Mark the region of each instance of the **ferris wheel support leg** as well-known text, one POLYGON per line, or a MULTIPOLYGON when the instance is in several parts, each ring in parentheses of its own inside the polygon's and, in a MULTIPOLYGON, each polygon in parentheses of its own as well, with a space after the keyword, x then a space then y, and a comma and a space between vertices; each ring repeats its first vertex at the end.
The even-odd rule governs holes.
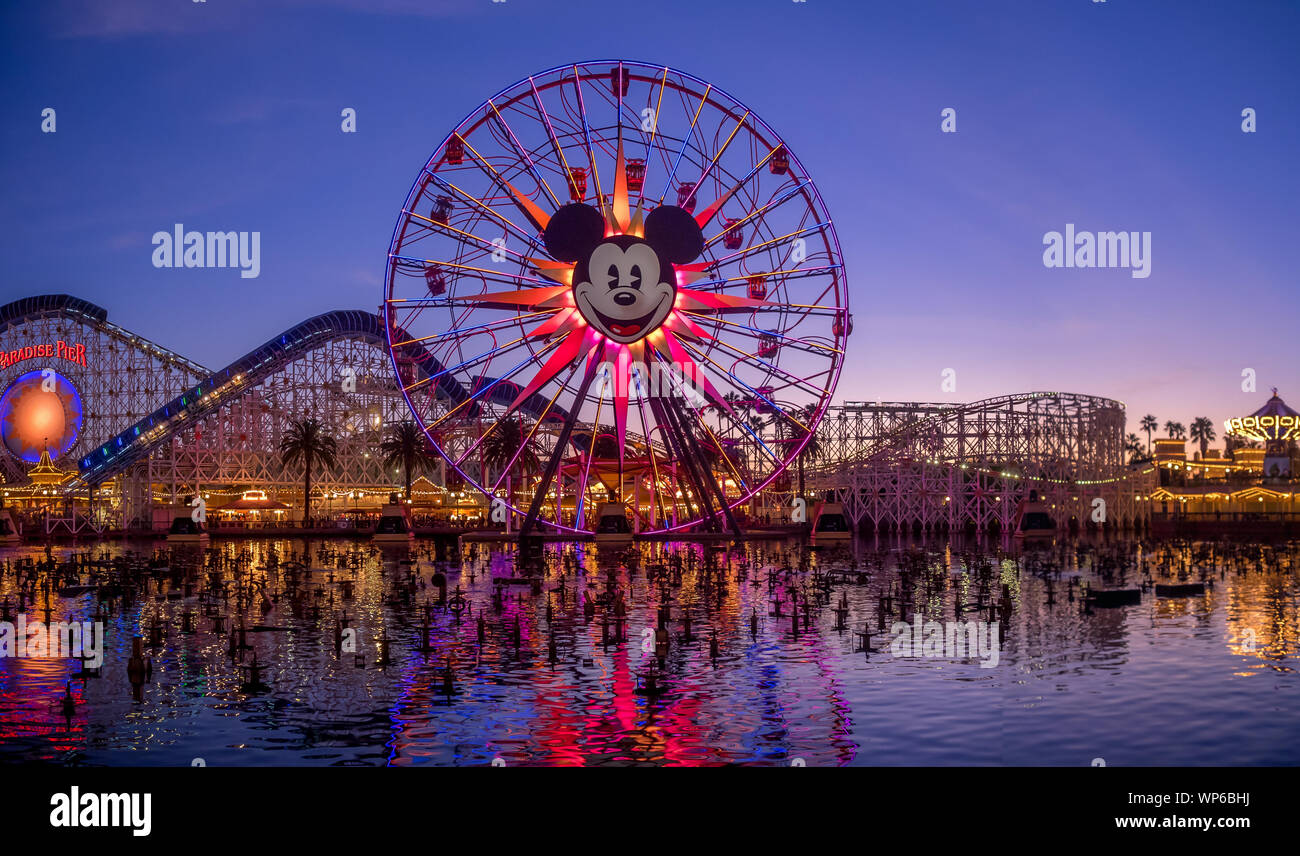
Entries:
MULTIPOLYGON (((701 455, 697 453, 699 446, 695 443, 690 443, 685 446, 691 451, 706 491, 711 488, 716 497, 727 526, 737 539, 741 538, 741 532, 726 498, 725 494, 712 469, 701 455)), ((676 417, 682 427, 683 436, 685 436, 687 422, 686 417, 682 410, 684 406, 680 398, 674 398, 669 403, 669 408, 673 410, 676 417)), ((726 454, 720 448, 719 454, 726 454)))
POLYGON ((698 447, 686 433, 686 420, 681 411, 682 404, 680 399, 673 398, 664 403, 664 409, 668 414, 683 450, 689 469, 694 472, 700 487, 706 510, 706 515, 711 518, 714 514, 709 495, 711 488, 716 497, 727 526, 737 538, 741 538, 741 533, 724 494, 711 468, 695 451, 698 447))
MULTIPOLYGON (((562 458, 573 428, 576 423, 576 411, 565 424, 561 431, 542 478, 537 487, 527 515, 519 529, 520 540, 530 534, 536 524, 547 491, 562 458)), ((575 400, 580 403, 584 400, 590 386, 596 375, 597 361, 591 361, 575 400)))
MULTIPOLYGON (((661 427, 671 455, 680 465, 674 468, 677 483, 681 490, 687 514, 691 515, 693 505, 702 519, 712 517, 713 511, 707 500, 697 474, 686 454, 686 447, 675 424, 668 415, 666 406, 659 398, 650 398, 651 410, 661 427), (680 480, 682 465, 685 466, 687 484, 682 484, 680 480)), ((676 525, 675 518, 672 525, 676 525)))

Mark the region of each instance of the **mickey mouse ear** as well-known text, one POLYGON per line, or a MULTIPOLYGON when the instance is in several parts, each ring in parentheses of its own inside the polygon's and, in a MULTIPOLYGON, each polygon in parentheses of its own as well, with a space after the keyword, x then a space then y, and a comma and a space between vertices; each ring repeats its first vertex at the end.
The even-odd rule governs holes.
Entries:
POLYGON ((697 258, 703 250, 704 242, 702 230, 693 216, 682 208, 670 205, 656 207, 646 218, 644 227, 645 241, 675 264, 685 264, 697 258))
POLYGON ((563 206, 551 217, 544 232, 544 241, 547 251, 558 261, 575 262, 587 257, 604 236, 605 220, 596 209, 583 203, 571 203, 563 206))

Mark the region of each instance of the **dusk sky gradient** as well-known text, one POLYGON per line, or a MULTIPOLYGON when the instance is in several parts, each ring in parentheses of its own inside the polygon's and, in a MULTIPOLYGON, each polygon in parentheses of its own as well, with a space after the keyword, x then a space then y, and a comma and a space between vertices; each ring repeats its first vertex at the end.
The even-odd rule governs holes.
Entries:
POLYGON ((927 2, 657 0, 642 4, 546 0, 261 0, 54 0, 5 4, 3 12, 3 274, 0 303, 40 293, 69 293, 107 308, 110 320, 216 370, 309 315, 339 308, 377 309, 391 232, 413 178, 447 131, 489 96, 529 74, 569 62, 618 57, 671 66, 713 83, 746 104, 782 135, 818 185, 843 243, 855 324, 837 400, 964 401, 1035 389, 1106 395, 1127 402, 1131 432, 1145 412, 1186 423, 1203 414, 1216 422, 1257 409, 1273 386, 1300 408, 1300 378, 1291 349, 1300 307, 1297 270, 1300 127, 1300 3, 1169 0, 927 2), (261 231, 261 276, 243 280, 235 269, 154 269, 150 236, 179 222, 188 229, 261 231), (1151 276, 1135 280, 1126 269, 1062 270, 1043 267, 1043 235, 1070 222, 1080 230, 1152 232, 1151 276), (940 133, 940 110, 957 109, 958 133, 940 133), (358 133, 340 132, 340 110, 356 108, 358 133), (57 109, 57 134, 40 132, 44 107, 57 109), (1258 133, 1240 130, 1244 107, 1258 111, 1258 133), (1241 371, 1256 369, 1258 392, 1242 393, 1241 371), (956 392, 939 389, 943 369, 956 370, 956 392))

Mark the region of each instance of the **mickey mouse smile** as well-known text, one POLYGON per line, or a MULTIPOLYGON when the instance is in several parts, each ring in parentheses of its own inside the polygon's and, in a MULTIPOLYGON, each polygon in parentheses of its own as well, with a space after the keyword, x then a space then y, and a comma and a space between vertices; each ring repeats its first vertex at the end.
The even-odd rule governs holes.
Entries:
MULTIPOLYGON (((649 332, 663 321, 662 317, 656 318, 662 308, 669 303, 670 295, 665 294, 658 305, 638 318, 628 319, 612 317, 596 309, 587 301, 579 300, 579 309, 586 318, 614 337, 631 341, 639 338, 643 330, 649 332)), ((663 312, 661 316, 666 316, 668 312, 663 312)))

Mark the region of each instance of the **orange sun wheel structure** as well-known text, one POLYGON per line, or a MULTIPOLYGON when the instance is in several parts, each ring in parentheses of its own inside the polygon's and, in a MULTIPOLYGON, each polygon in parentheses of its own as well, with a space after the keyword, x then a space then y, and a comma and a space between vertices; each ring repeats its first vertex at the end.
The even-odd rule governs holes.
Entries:
POLYGON ((27 463, 37 463, 46 450, 56 460, 76 446, 82 427, 82 406, 78 392, 69 380, 51 369, 42 369, 28 372, 16 378, 0 396, 0 436, 7 451, 27 463))

